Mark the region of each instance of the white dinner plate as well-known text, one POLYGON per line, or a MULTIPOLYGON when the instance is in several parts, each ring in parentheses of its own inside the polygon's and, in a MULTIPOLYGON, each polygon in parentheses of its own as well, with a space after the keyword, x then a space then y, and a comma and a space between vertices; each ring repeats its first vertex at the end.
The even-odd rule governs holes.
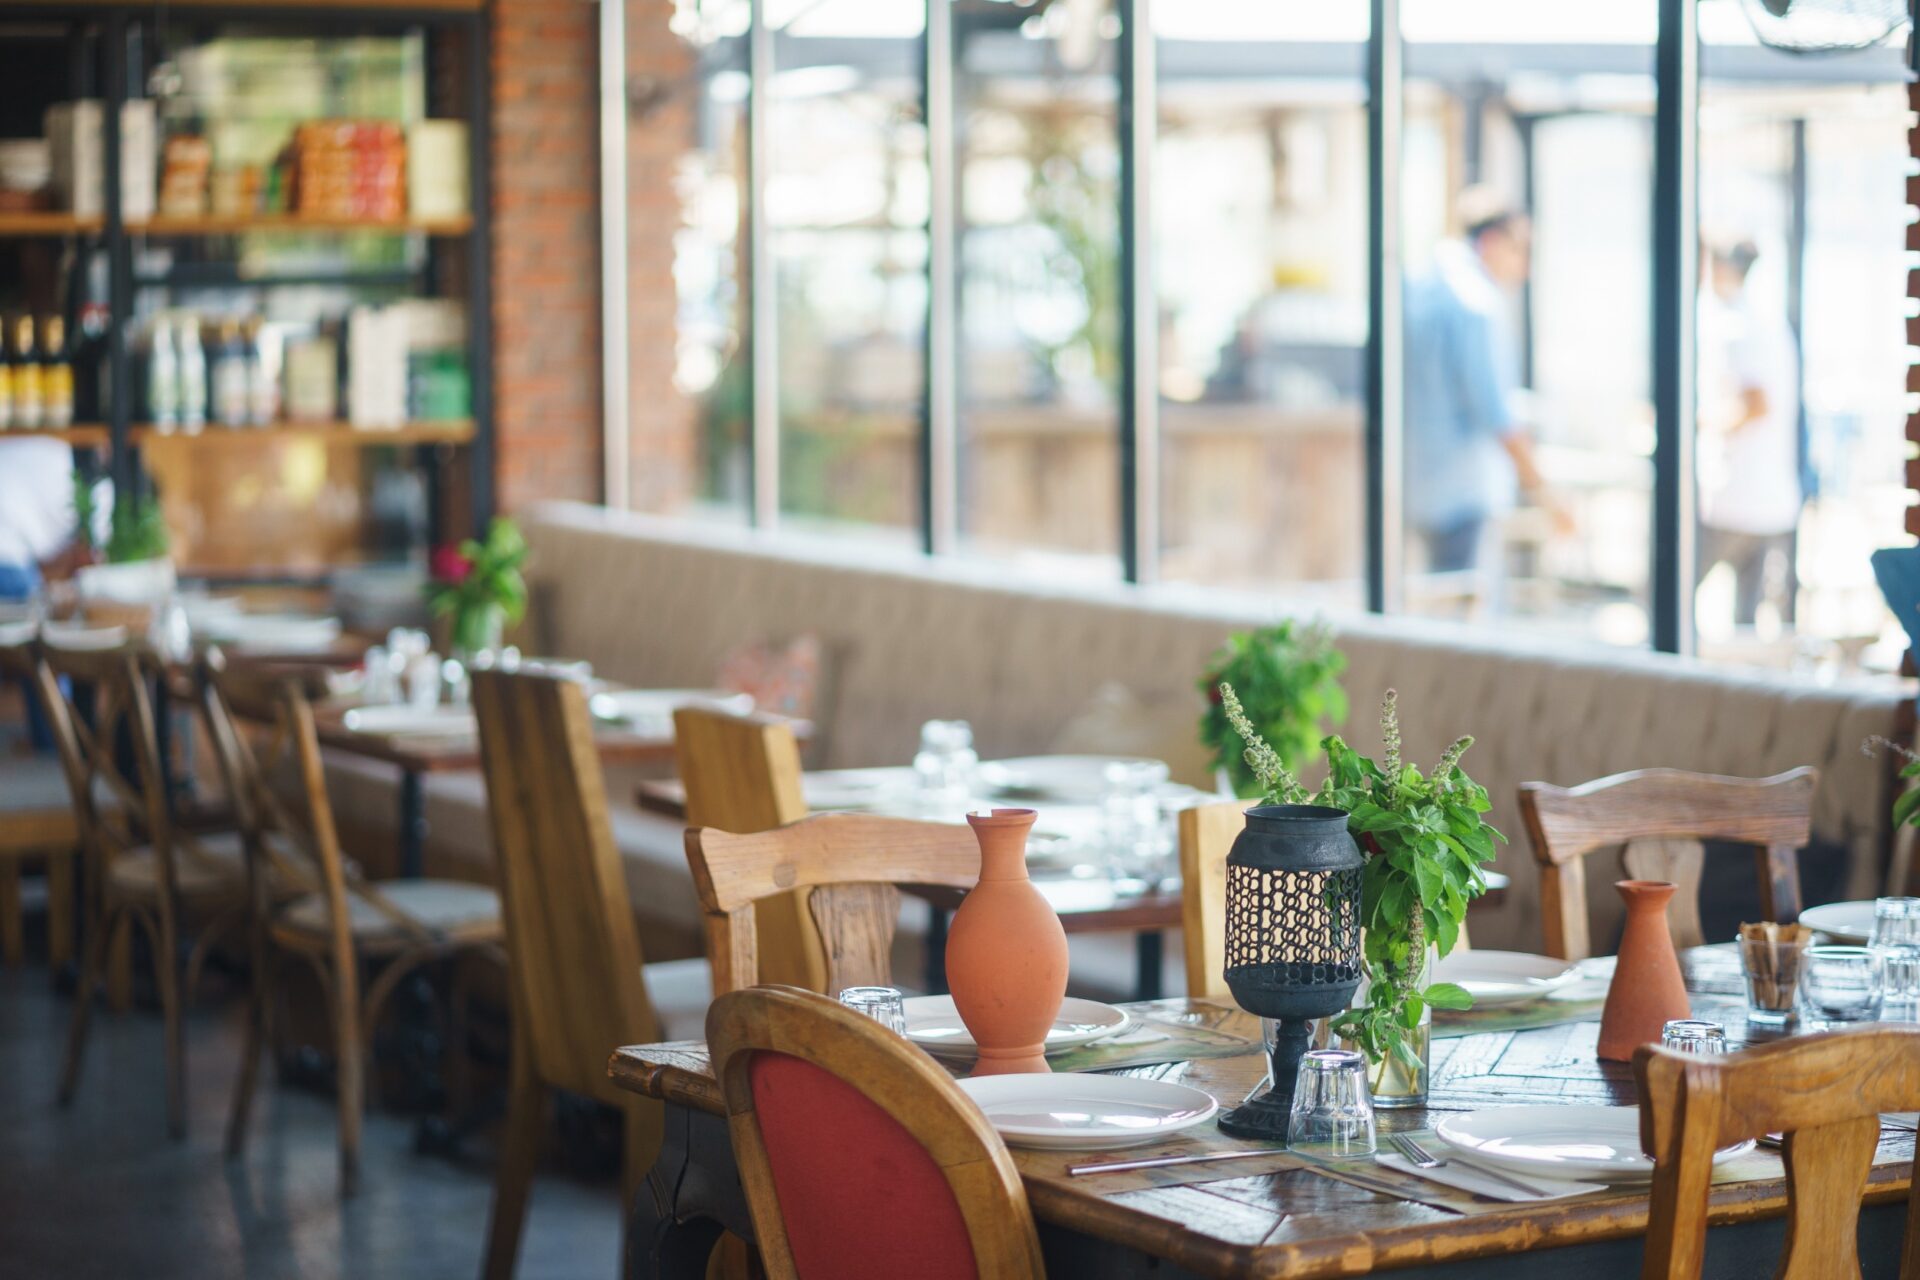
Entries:
POLYGON ((750 695, 715 689, 624 689, 594 693, 590 700, 590 710, 595 717, 603 720, 634 723, 670 723, 674 710, 684 706, 699 706, 731 714, 745 714, 753 711, 754 701, 750 695))
POLYGON ((1492 950, 1455 951, 1441 959, 1434 970, 1434 981, 1453 983, 1463 987, 1474 997, 1474 1008, 1484 1008, 1520 1003, 1550 994, 1575 980, 1576 970, 1565 961, 1526 953, 1492 950))
MULTIPOLYGON (((1435 1124, 1434 1133, 1443 1143, 1470 1156, 1473 1162, 1507 1171, 1561 1179, 1622 1183, 1650 1181, 1654 1162, 1640 1151, 1640 1113, 1636 1106, 1572 1105, 1533 1105, 1496 1108, 1449 1116, 1435 1124)), ((1748 1141, 1715 1152, 1715 1164, 1752 1149, 1755 1143, 1748 1141)))
POLYGON ((301 653, 326 652, 337 642, 342 630, 339 618, 294 615, 235 614, 204 619, 192 625, 205 638, 243 650, 301 653))
POLYGON ((429 709, 418 709, 405 704, 359 706, 344 714, 344 725, 350 731, 379 735, 438 735, 457 736, 478 732, 474 712, 469 707, 439 706, 429 709))
POLYGON ((1022 1073, 960 1079, 958 1083, 1010 1145, 1043 1149, 1105 1149, 1153 1143, 1210 1120, 1219 1108, 1213 1096, 1193 1088, 1164 1081, 1083 1073, 1022 1073))
POLYGON ((810 812, 881 810, 890 798, 914 795, 914 783, 910 770, 882 767, 876 768, 835 770, 804 774, 801 781, 802 793, 810 812))
POLYGON ((1864 945, 1870 938, 1874 922, 1875 903, 1872 899, 1824 904, 1802 910, 1798 922, 1825 934, 1842 943, 1864 945))
MULTIPOLYGON (((977 1044, 965 1026, 950 995, 910 997, 904 1001, 907 1038, 938 1057, 972 1059, 977 1053, 977 1044)), ((1124 1010, 1097 1001, 1068 997, 1064 1001, 1045 1042, 1047 1051, 1055 1053, 1123 1032, 1130 1024, 1130 1017, 1124 1010)))
POLYGON ((1006 796, 1015 796, 1091 804, 1098 804, 1110 789, 1105 776, 1107 765, 1114 763, 1139 763, 1157 766, 1158 782, 1164 784, 1170 771, 1164 763, 1140 757, 1117 757, 1086 755, 1045 755, 982 762, 978 767, 977 779, 987 790, 1006 796))
POLYGON ((94 651, 114 648, 125 643, 129 637, 125 626, 92 627, 47 623, 41 627, 40 635, 45 644, 54 648, 78 651, 94 651))

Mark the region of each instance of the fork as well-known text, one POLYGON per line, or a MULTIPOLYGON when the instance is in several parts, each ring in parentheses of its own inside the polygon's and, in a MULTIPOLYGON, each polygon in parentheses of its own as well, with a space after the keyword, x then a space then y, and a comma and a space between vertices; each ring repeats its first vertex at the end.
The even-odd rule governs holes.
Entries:
MULTIPOLYGON (((1396 1150, 1418 1168, 1429 1169, 1447 1167, 1448 1161, 1435 1155, 1410 1136, 1402 1134, 1389 1134, 1388 1141, 1396 1150)), ((1467 1166, 1472 1172, 1513 1189, 1537 1196, 1548 1194, 1539 1187, 1483 1165, 1474 1164, 1467 1166)))

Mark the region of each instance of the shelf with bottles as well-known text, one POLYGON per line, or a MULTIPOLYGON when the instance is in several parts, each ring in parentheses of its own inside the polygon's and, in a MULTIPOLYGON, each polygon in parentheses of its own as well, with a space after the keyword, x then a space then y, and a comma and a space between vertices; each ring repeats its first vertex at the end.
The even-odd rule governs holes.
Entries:
POLYGON ((395 219, 317 216, 296 213, 227 215, 159 216, 125 224, 129 234, 161 237, 234 235, 267 232, 294 233, 319 232, 372 232, 398 234, 422 234, 438 238, 457 238, 469 235, 474 222, 470 215, 418 218, 406 217, 395 219))
POLYGON ((104 219, 99 217, 85 217, 59 211, 0 211, 0 238, 10 239, 31 238, 56 238, 69 236, 99 234, 104 228, 104 219))
POLYGON ((110 445, 111 430, 105 423, 78 423, 67 427, 16 428, 0 429, 0 441, 16 439, 47 439, 56 440, 76 448, 98 449, 110 445))
POLYGON ((368 448, 441 444, 462 445, 472 442, 477 427, 471 418, 430 421, 414 421, 395 426, 366 426, 344 421, 291 421, 233 427, 213 424, 190 429, 144 422, 131 424, 128 437, 134 444, 165 447, 244 447, 250 443, 295 440, 368 448))

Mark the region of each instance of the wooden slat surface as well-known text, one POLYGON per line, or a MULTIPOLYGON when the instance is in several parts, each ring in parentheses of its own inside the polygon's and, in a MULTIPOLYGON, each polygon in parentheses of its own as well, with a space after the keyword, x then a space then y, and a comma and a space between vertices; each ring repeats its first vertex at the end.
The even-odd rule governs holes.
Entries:
MULTIPOLYGON (((1203 1274, 1308 1277, 1360 1274, 1377 1268, 1500 1254, 1645 1233, 1649 1206, 1646 1190, 1620 1189, 1571 1202, 1507 1207, 1469 1217, 1369 1191, 1296 1167, 1235 1178, 1174 1168, 1156 1173, 1214 1180, 1181 1185, 1143 1186, 1133 1175, 1065 1176, 1065 1165, 1108 1158, 1106 1154, 1018 1152, 1030 1200, 1038 1218, 1172 1260, 1203 1274)), ((1435 1041, 1432 1090, 1428 1109, 1379 1113, 1382 1132, 1422 1128, 1444 1113, 1523 1103, 1635 1104, 1631 1067, 1596 1060, 1596 1021, 1523 1031, 1486 1033, 1435 1041)), ((615 1054, 609 1070, 616 1084, 715 1115, 723 1110, 703 1044, 626 1047, 615 1054)), ((1241 1098, 1261 1076, 1263 1059, 1250 1055, 1139 1068, 1127 1073, 1192 1084, 1225 1101, 1241 1098)), ((1784 1214, 1787 1196, 1782 1178, 1715 1186, 1708 1220, 1715 1225, 1784 1214)), ((1899 1161, 1874 1167, 1866 1198, 1877 1203, 1906 1195, 1915 1135, 1889 1132, 1881 1137, 1880 1155, 1899 1161)), ((1176 999, 1134 1006, 1163 1016, 1200 1016, 1243 1034, 1258 1035, 1253 1018, 1206 1003, 1176 999)), ((1698 1011, 1723 1022, 1736 1042, 1746 1033, 1740 1005, 1724 995, 1699 996, 1698 1011)), ((1227 1149, 1243 1146, 1208 1127, 1156 1151, 1227 1149)))

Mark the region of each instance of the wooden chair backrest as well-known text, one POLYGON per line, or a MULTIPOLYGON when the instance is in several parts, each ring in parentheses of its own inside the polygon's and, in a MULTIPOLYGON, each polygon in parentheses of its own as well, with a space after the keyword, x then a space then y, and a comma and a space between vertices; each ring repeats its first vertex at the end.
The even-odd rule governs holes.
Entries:
POLYGON ((1627 877, 1672 881, 1679 886, 1669 911, 1676 945, 1687 948, 1704 942, 1698 904, 1704 840, 1755 845, 1762 918, 1784 922, 1796 921, 1801 905, 1796 853, 1809 841, 1817 770, 1803 767, 1764 779, 1733 778, 1668 769, 1650 769, 1614 775, 1567 789, 1533 781, 1521 785, 1518 799, 1541 877, 1541 906, 1547 954, 1572 961, 1592 955, 1583 858, 1599 850, 1624 845, 1627 877))
POLYGON ((1182 880, 1182 923, 1188 996, 1196 999, 1231 1000, 1224 978, 1226 890, 1226 860, 1235 838, 1244 827, 1247 802, 1237 800, 1194 806, 1178 813, 1179 852, 1182 880))
MULTIPOLYGON (((689 827, 706 827, 734 833, 753 833, 783 826, 809 816, 801 785, 802 766, 797 741, 788 721, 765 715, 734 715, 705 708, 681 707, 674 712, 676 762, 685 795, 685 821, 689 827)), ((764 981, 828 991, 824 945, 800 894, 771 896, 757 908, 764 981)))
MULTIPOLYGON (((1642 1147, 1656 1162, 1642 1276, 1649 1280, 1702 1275, 1713 1152, 1728 1145, 1782 1131, 1789 1205, 1785 1250, 1776 1276, 1781 1280, 1814 1280, 1862 1274, 1857 1248, 1859 1208, 1880 1131, 1880 1114, 1920 1108, 1920 1027, 1880 1026, 1781 1041, 1726 1057, 1685 1056, 1650 1044, 1635 1050, 1634 1067, 1639 1088, 1642 1147)), ((1904 1280, 1920 1280, 1920 1184, 1917 1177, 1908 1196, 1908 1219, 1900 1273, 1904 1280)))
POLYGON ((963 1221, 978 1276, 1018 1280, 1045 1274, 1032 1214, 1018 1170, 998 1134, 940 1066, 875 1021, 816 994, 785 987, 760 987, 719 996, 708 1011, 707 1036, 714 1069, 725 1099, 730 1134, 762 1257, 773 1280, 791 1280, 797 1273, 751 1086, 750 1067, 756 1053, 784 1054, 807 1062, 852 1087, 918 1141, 945 1179, 963 1221))
POLYGON ((155 849, 163 895, 171 903, 175 889, 176 843, 149 682, 159 675, 158 663, 144 645, 130 643, 104 649, 76 650, 41 644, 33 670, 36 693, 47 714, 78 821, 88 871, 95 884, 102 884, 114 857, 138 845, 151 844, 155 849), (123 768, 122 745, 134 764, 131 772, 123 768), (88 702, 91 716, 81 714, 80 701, 88 702))
POLYGON ((643 959, 621 857, 611 827, 605 785, 584 689, 578 682, 559 676, 479 671, 473 675, 473 696, 498 867, 511 980, 512 1010, 540 1081, 620 1106, 633 1100, 608 1081, 604 1065, 620 1045, 659 1041, 661 1029, 642 977, 643 959))
POLYGON ((771 897, 799 895, 825 943, 827 992, 832 995, 848 986, 888 983, 890 975, 890 951, 898 909, 898 883, 970 889, 979 880, 979 844, 968 827, 857 814, 823 814, 764 832, 734 834, 709 828, 690 828, 686 835, 688 858, 705 917, 714 992, 719 993, 761 984, 763 973, 755 907, 771 897))

